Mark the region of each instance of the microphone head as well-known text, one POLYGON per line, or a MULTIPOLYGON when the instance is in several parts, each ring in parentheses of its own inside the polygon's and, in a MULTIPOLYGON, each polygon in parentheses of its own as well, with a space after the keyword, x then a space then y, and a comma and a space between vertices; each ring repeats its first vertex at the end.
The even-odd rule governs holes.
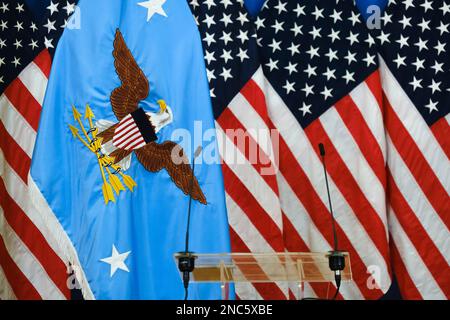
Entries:
POLYGON ((203 146, 199 146, 196 150, 194 155, 194 159, 198 157, 201 153, 203 148, 201 147, 203 146))
POLYGON ((325 148, 323 144, 321 143, 319 143, 319 146, 318 144, 319 148, 320 154, 322 157, 325 156, 325 148))

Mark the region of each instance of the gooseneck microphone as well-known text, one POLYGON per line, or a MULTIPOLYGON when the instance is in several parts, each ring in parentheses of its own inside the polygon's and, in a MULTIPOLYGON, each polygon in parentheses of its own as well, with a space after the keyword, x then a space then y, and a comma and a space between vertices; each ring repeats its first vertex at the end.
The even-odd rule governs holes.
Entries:
POLYGON ((328 199, 332 222, 332 229, 334 241, 334 247, 332 251, 330 251, 328 256, 329 262, 329 268, 334 272, 336 285, 336 291, 333 300, 335 300, 339 292, 341 283, 341 273, 345 267, 345 257, 343 252, 338 249, 338 240, 335 223, 335 219, 333 210, 329 188, 328 178, 326 169, 325 156, 326 155, 324 146, 321 142, 318 146, 323 166, 326 186, 328 199))
POLYGON ((185 239, 185 251, 178 254, 178 267, 180 271, 183 275, 183 283, 185 290, 185 296, 184 300, 188 300, 188 290, 190 279, 190 274, 195 268, 195 261, 196 257, 193 253, 189 251, 189 236, 190 224, 192 201, 192 193, 194 184, 195 174, 195 162, 196 158, 200 155, 202 151, 202 147, 200 145, 195 152, 193 160, 192 171, 192 175, 190 183, 189 191, 189 200, 188 211, 186 232, 185 239))

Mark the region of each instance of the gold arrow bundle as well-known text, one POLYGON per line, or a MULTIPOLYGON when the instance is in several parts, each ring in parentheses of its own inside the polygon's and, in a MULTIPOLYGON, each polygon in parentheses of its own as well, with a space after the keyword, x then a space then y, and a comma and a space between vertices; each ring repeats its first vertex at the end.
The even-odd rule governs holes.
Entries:
POLYGON ((101 149, 101 138, 97 138, 98 130, 94 125, 93 120, 95 117, 89 105, 86 105, 86 108, 84 118, 88 120, 89 128, 87 131, 82 121, 82 116, 78 111, 75 106, 72 106, 73 117, 79 128, 72 125, 68 125, 75 139, 77 139, 97 157, 102 179, 103 180, 102 191, 105 203, 107 205, 110 201, 115 202, 115 198, 114 193, 119 195, 121 191, 126 191, 122 181, 128 189, 132 192, 137 185, 135 181, 128 175, 124 174, 122 169, 119 165, 115 165, 113 158, 103 153, 101 149), (83 136, 81 136, 79 130, 81 129, 83 136))

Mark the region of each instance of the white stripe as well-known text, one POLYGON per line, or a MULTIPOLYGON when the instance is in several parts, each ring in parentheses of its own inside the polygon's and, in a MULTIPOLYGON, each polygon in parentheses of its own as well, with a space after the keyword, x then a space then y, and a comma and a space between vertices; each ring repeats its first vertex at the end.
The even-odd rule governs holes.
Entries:
POLYGON ((124 135, 120 138, 116 140, 117 139, 113 139, 113 143, 116 147, 120 148, 124 145, 129 141, 130 141, 131 137, 130 135, 134 135, 133 136, 141 134, 139 132, 139 128, 135 127, 137 128, 135 128, 124 135))
POLYGON ((394 242, 404 263, 408 273, 416 287, 424 299, 441 299, 445 301, 446 297, 424 263, 416 249, 402 228, 396 217, 396 213, 389 207, 389 225, 391 234, 394 242))
MULTIPOLYGON (((282 174, 280 172, 277 177, 280 195, 281 208, 298 233, 303 240, 308 245, 310 252, 327 252, 333 249, 332 248, 317 228, 304 207, 282 174)), ((363 295, 357 286, 353 281, 349 282, 343 280, 341 287, 340 292, 345 299, 364 299, 363 295)), ((330 270, 323 270, 323 272, 327 272, 330 270)))
POLYGON ((120 132, 120 131, 125 129, 126 128, 130 126, 132 127, 136 127, 136 124, 131 117, 131 115, 128 115, 120 122, 118 127, 115 130, 116 135, 119 131, 122 136, 123 132, 120 132))
POLYGON ((17 299, 12 289, 7 280, 1 265, 0 266, 0 300, 15 300, 17 299))
POLYGON ((438 179, 448 194, 450 193, 450 179, 449 160, 429 128, 424 119, 420 114, 417 109, 402 88, 385 63, 380 55, 380 69, 383 88, 386 95, 393 109, 426 160, 431 167, 438 179))
POLYGON ((0 120, 4 125, 6 129, 11 136, 25 152, 31 159, 32 155, 36 137, 36 133, 30 125, 16 109, 4 94, 0 98, 0 120))
POLYGON ((37 65, 33 61, 19 74, 18 78, 20 79, 31 94, 42 107, 44 98, 47 86, 48 79, 37 65))
MULTIPOLYGON (((324 129, 336 150, 353 177, 366 198, 378 215, 383 224, 386 238, 388 238, 385 191, 383 186, 378 178, 375 174, 353 138, 352 134, 348 130, 344 122, 337 111, 336 108, 332 107, 319 117, 320 121, 324 129)), ((383 128, 383 121, 378 125, 383 128)), ((383 159, 378 160, 383 162, 383 159)))
POLYGON ((383 155, 383 159, 386 160, 386 146, 384 126, 384 122, 380 107, 376 99, 366 82, 363 82, 355 88, 350 92, 350 96, 361 113, 367 125, 374 136, 381 151, 383 155))
MULTIPOLYGON (((269 115, 294 156, 311 182, 317 194, 323 203, 327 203, 322 165, 309 140, 298 122, 271 85, 266 81, 264 86, 266 90, 266 95, 269 111, 269 115)), ((343 196, 339 191, 332 179, 329 179, 330 190, 332 194, 336 220, 343 230, 360 256, 366 266, 377 265, 381 267, 382 281, 380 286, 385 293, 390 287, 390 279, 385 260, 366 231, 359 222, 354 212, 348 204, 343 196)))
POLYGON ((401 192, 406 201, 422 225, 433 242, 445 258, 448 264, 450 264, 450 233, 447 227, 428 200, 414 178, 395 147, 388 135, 388 145, 389 149, 388 158, 388 164, 394 180, 398 188, 401 192))
POLYGON ((132 150, 137 148, 135 147, 142 146, 140 145, 145 144, 145 142, 142 136, 140 138, 135 141, 131 144, 124 148, 127 150, 132 150))
POLYGON ((216 121, 216 128, 219 151, 223 160, 245 186, 272 219, 281 231, 283 230, 282 225, 282 220, 278 197, 268 185, 254 167, 250 164, 242 153, 226 135, 220 126, 216 121))
POLYGON ((65 296, 61 292, 51 280, 46 272, 40 263, 24 244, 9 225, 5 218, 3 209, 0 206, 0 227, 0 233, 4 240, 7 251, 17 266, 27 278, 43 299, 65 300, 65 296))

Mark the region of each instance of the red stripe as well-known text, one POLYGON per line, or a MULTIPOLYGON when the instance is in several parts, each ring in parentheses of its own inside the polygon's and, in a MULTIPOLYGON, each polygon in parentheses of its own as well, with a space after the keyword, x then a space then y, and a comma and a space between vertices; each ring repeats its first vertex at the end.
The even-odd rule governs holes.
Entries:
POLYGON ((9 283, 17 299, 22 300, 38 300, 42 299, 40 295, 22 272, 18 267, 14 261, 10 256, 6 248, 3 238, 0 235, 0 264, 9 283))
POLYGON ((136 144, 144 141, 142 136, 139 131, 132 136, 137 135, 136 137, 131 140, 127 140, 126 144, 125 145, 121 144, 121 148, 126 149, 131 149, 132 146, 136 145, 136 144))
POLYGON ((450 219, 448 213, 450 210, 450 203, 448 200, 448 195, 446 191, 430 166, 422 153, 396 114, 387 98, 385 96, 386 116, 385 122, 392 142, 411 173, 414 177, 423 192, 436 212, 448 228, 450 228, 450 219))
POLYGON ((386 181, 385 166, 383 154, 377 141, 360 111, 350 96, 346 96, 336 103, 335 107, 340 116, 357 144, 362 154, 385 189, 386 185, 386 181))
MULTIPOLYGON (((303 240, 291 222, 283 212, 283 224, 285 244, 287 250, 291 252, 309 252, 311 251, 307 244, 303 240)), ((309 283, 318 297, 324 299, 329 297, 329 291, 330 283, 309 283)), ((339 292, 337 299, 343 299, 343 297, 339 292)), ((331 286, 334 292, 336 287, 331 282, 331 286)), ((319 272, 318 268, 316 272, 319 272)))
POLYGON ((392 259, 392 263, 401 295, 403 299, 412 300, 424 300, 417 288, 412 279, 410 278, 409 273, 404 264, 401 256, 398 250, 393 241, 392 240, 390 244, 390 248, 392 259))
POLYGON ((228 194, 247 216, 255 227, 269 244, 275 252, 284 252, 284 246, 281 231, 274 221, 262 207, 241 181, 228 166, 226 163, 222 164, 222 169, 224 176, 225 189, 228 194))
POLYGON ((44 49, 34 60, 34 62, 44 74, 47 78, 49 78, 51 69, 52 60, 50 55, 47 49, 44 49))
POLYGON ((436 281, 439 285, 444 293, 448 296, 450 295, 450 288, 448 284, 448 265, 444 257, 434 243, 421 223, 408 204, 395 182, 389 170, 388 172, 389 192, 389 202, 392 207, 399 222, 413 244, 417 251, 436 281))
POLYGON ((12 104, 15 108, 24 118, 31 126, 35 131, 37 131, 41 110, 42 109, 40 105, 24 85, 21 80, 17 78, 8 86, 4 93, 8 99, 12 104))
POLYGON ((267 110, 267 106, 265 100, 265 96, 263 92, 256 82, 252 79, 247 82, 247 84, 242 88, 241 93, 266 123, 268 122, 269 118, 267 110))
MULTIPOLYGON (((285 300, 286 297, 279 287, 274 283, 255 283, 253 285, 261 296, 266 300, 285 300)), ((236 232, 230 227, 230 235, 232 250, 232 252, 250 253, 250 250, 236 232)))
POLYGON ((270 187, 277 196, 278 194, 278 187, 275 175, 261 175, 264 168, 268 169, 272 164, 270 159, 259 146, 257 142, 248 134, 247 130, 231 111, 229 108, 226 108, 217 121, 225 133, 230 139, 236 147, 238 149, 245 155, 245 157, 270 187), (241 139, 232 135, 237 132, 241 132, 246 135, 245 143, 244 147, 236 140, 241 139), (226 130, 231 128, 232 132, 226 130))
POLYGON ((66 284, 67 279, 66 266, 50 247, 42 234, 28 217, 11 197, 7 191, 3 179, 0 177, 0 206, 3 208, 5 217, 11 227, 42 265, 52 280, 65 296, 69 299, 70 297, 70 292, 66 284))
POLYGON ((5 158, 8 163, 13 170, 17 173, 24 182, 27 183, 28 175, 30 169, 31 161, 29 157, 9 134, 1 121, 0 122, 0 148, 3 152, 5 158))
POLYGON ((448 158, 450 158, 450 127, 448 122, 446 118, 444 117, 443 117, 431 126, 431 130, 437 141, 441 146, 448 158))
MULTIPOLYGON (((131 127, 131 128, 135 128, 137 127, 131 116, 128 119, 121 123, 119 123, 119 125, 115 130, 115 136, 119 137, 123 135, 122 132, 123 131, 131 127)), ((128 129, 127 131, 129 131, 128 129)))
POLYGON ((377 71, 373 72, 365 81, 365 82, 374 96, 376 100, 381 112, 383 113, 383 93, 380 87, 381 82, 380 73, 378 69, 377 71))
MULTIPOLYGON (((310 216, 316 226, 327 241, 330 246, 332 246, 333 240, 333 235, 331 229, 331 222, 330 213, 315 191, 308 177, 300 166, 288 147, 284 140, 280 136, 280 168, 281 172, 293 191, 301 202, 310 216)), ((337 222, 336 228, 341 248, 340 249, 348 251, 350 254, 352 267, 353 277, 358 286, 366 298, 377 299, 383 295, 382 290, 369 290, 366 285, 367 275, 367 269, 359 254, 355 249, 346 234, 337 222)))
MULTIPOLYGON (((369 202, 343 160, 326 133, 320 121, 316 121, 311 123, 305 131, 312 145, 316 146, 320 143, 324 144, 327 150, 327 171, 333 180, 348 204, 349 204, 361 225, 362 225, 385 260, 389 267, 389 248, 387 239, 385 226, 377 213, 369 202)), ((315 152, 319 156, 319 150, 314 147, 315 152)))

